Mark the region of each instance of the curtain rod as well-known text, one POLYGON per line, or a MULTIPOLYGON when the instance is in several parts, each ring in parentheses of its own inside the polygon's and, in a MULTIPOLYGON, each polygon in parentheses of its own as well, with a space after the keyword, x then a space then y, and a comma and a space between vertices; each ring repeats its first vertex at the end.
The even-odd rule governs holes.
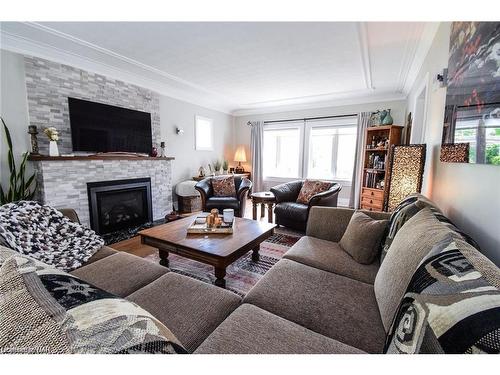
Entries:
POLYGON ((317 120, 334 118, 353 117, 357 117, 357 114, 347 114, 345 115, 326 116, 318 117, 302 118, 296 119, 278 120, 264 121, 264 124, 274 123, 281 122, 289 122, 298 121, 317 120))

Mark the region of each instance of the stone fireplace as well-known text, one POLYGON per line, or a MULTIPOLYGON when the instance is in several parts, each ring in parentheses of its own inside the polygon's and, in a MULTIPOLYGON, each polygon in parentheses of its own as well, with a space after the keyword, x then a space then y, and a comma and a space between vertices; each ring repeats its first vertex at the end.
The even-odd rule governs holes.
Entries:
MULTIPOLYGON (((91 216, 89 204, 89 187, 98 187, 113 184, 125 180, 149 180, 150 205, 152 220, 148 217, 148 222, 161 219, 172 210, 172 184, 171 180, 172 158, 133 157, 129 158, 118 157, 114 159, 109 157, 61 157, 53 158, 41 156, 43 157, 30 157, 37 174, 37 200, 44 204, 50 205, 56 208, 72 208, 76 210, 82 223, 88 226, 93 225, 93 220, 97 217, 91 216)), ((148 199, 146 190, 146 199, 143 194, 136 203, 132 204, 133 196, 125 189, 118 197, 129 206, 148 199)), ((108 199, 109 195, 103 194, 102 197, 107 208, 114 203, 108 199)), ((117 204, 115 209, 107 214, 120 215, 120 208, 117 204)))
POLYGON ((141 178, 139 179, 130 179, 87 183, 91 228, 100 234, 105 234, 130 228, 134 228, 152 222, 151 178, 141 178))

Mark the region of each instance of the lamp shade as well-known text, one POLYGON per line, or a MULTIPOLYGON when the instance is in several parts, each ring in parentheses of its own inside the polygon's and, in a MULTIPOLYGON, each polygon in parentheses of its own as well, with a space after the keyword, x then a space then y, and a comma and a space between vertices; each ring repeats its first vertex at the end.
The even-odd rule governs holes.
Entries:
POLYGON ((388 211, 394 210, 402 200, 412 193, 420 193, 421 191, 426 151, 426 144, 418 144, 420 145, 393 146, 391 154, 391 164, 389 190, 387 206, 388 211))
POLYGON ((243 146, 239 146, 236 151, 235 154, 234 161, 237 162, 247 162, 245 150, 243 146))

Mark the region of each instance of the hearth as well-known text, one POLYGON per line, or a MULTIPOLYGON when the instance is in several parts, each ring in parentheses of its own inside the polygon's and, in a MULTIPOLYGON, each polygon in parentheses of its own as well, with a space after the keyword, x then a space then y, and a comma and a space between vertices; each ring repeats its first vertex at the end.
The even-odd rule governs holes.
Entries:
POLYGON ((139 178, 133 179, 107 181, 87 183, 90 217, 90 225, 98 234, 106 234, 140 227, 153 221, 151 193, 151 178, 139 178))

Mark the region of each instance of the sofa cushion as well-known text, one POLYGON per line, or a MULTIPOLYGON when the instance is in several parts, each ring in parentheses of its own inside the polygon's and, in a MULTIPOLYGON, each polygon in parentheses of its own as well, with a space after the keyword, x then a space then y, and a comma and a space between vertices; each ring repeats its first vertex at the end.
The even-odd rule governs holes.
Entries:
POLYGON ((91 258, 89 258, 83 266, 90 264, 104 258, 114 254, 118 253, 118 251, 113 249, 110 247, 106 246, 102 246, 91 258))
POLYGON ((388 331, 400 302, 415 270, 425 255, 431 250, 435 243, 450 237, 461 238, 459 234, 448 228, 437 219, 429 208, 425 208, 413 216, 397 233, 375 279, 374 288, 384 327, 388 331))
POLYGON ((321 270, 286 259, 282 259, 271 268, 264 276, 250 291, 244 299, 244 303, 250 303, 318 333, 370 353, 380 353, 384 349, 385 333, 380 317, 372 285, 367 284, 336 274, 321 270))
POLYGON ((283 258, 292 260, 306 265, 342 275, 357 280, 367 283, 373 284, 376 275, 379 268, 379 262, 377 260, 368 265, 360 264, 355 261, 349 254, 342 249, 338 243, 319 239, 314 237, 304 236, 286 252, 283 258))
POLYGON ((274 211, 276 216, 282 217, 286 217, 300 222, 305 222, 307 221, 309 209, 308 206, 300 203, 292 202, 281 202, 276 205, 274 211))
POLYGON ((209 211, 214 208, 220 208, 222 207, 227 208, 231 208, 235 210, 239 210, 239 202, 237 198, 233 197, 211 197, 207 199, 206 203, 206 207, 207 211, 209 211))
POLYGON ((168 328, 139 306, 104 291, 67 273, 17 253, 6 260, 0 268, 0 353, 18 353, 51 354, 62 353, 99 354, 122 353, 186 353, 182 346, 168 328))
POLYGON ((149 311, 164 324, 168 326, 190 352, 194 351, 199 345, 231 312, 237 308, 241 301, 240 297, 233 293, 218 287, 181 275, 171 272, 127 297, 127 299, 132 301, 149 311))
POLYGON ((230 176, 213 177, 211 181, 214 194, 215 197, 236 197, 236 192, 234 176, 230 175, 230 176))
POLYGON ((194 353, 201 354, 324 354, 330 353, 339 354, 356 354, 363 353, 363 351, 324 336, 303 327, 250 304, 243 304, 234 311, 198 348, 194 353))
POLYGON ((452 353, 456 354, 473 353, 500 353, 500 278, 500 270, 469 244, 462 240, 448 239, 437 243, 420 264, 407 289, 390 330, 387 351, 389 353, 452 353))
POLYGON ((124 297, 130 294, 155 280, 169 271, 167 268, 133 255, 123 252, 118 252, 117 254, 111 255, 102 259, 77 269, 71 272, 74 275, 113 294, 124 297))
POLYGON ((389 222, 389 229, 382 248, 381 262, 383 261, 397 233, 409 219, 421 210, 425 208, 429 208, 435 212, 439 212, 439 210, 433 202, 421 194, 416 193, 410 195, 399 203, 392 213, 389 222))
POLYGON ((308 204, 310 199, 315 195, 323 192, 327 190, 332 186, 331 182, 322 181, 318 180, 305 180, 298 195, 297 199, 297 203, 308 204))
POLYGON ((367 265, 372 263, 377 257, 379 253, 381 240, 386 230, 388 221, 386 220, 374 220, 362 212, 356 211, 351 218, 346 230, 339 243, 339 244, 345 251, 351 255, 356 262, 367 265))

